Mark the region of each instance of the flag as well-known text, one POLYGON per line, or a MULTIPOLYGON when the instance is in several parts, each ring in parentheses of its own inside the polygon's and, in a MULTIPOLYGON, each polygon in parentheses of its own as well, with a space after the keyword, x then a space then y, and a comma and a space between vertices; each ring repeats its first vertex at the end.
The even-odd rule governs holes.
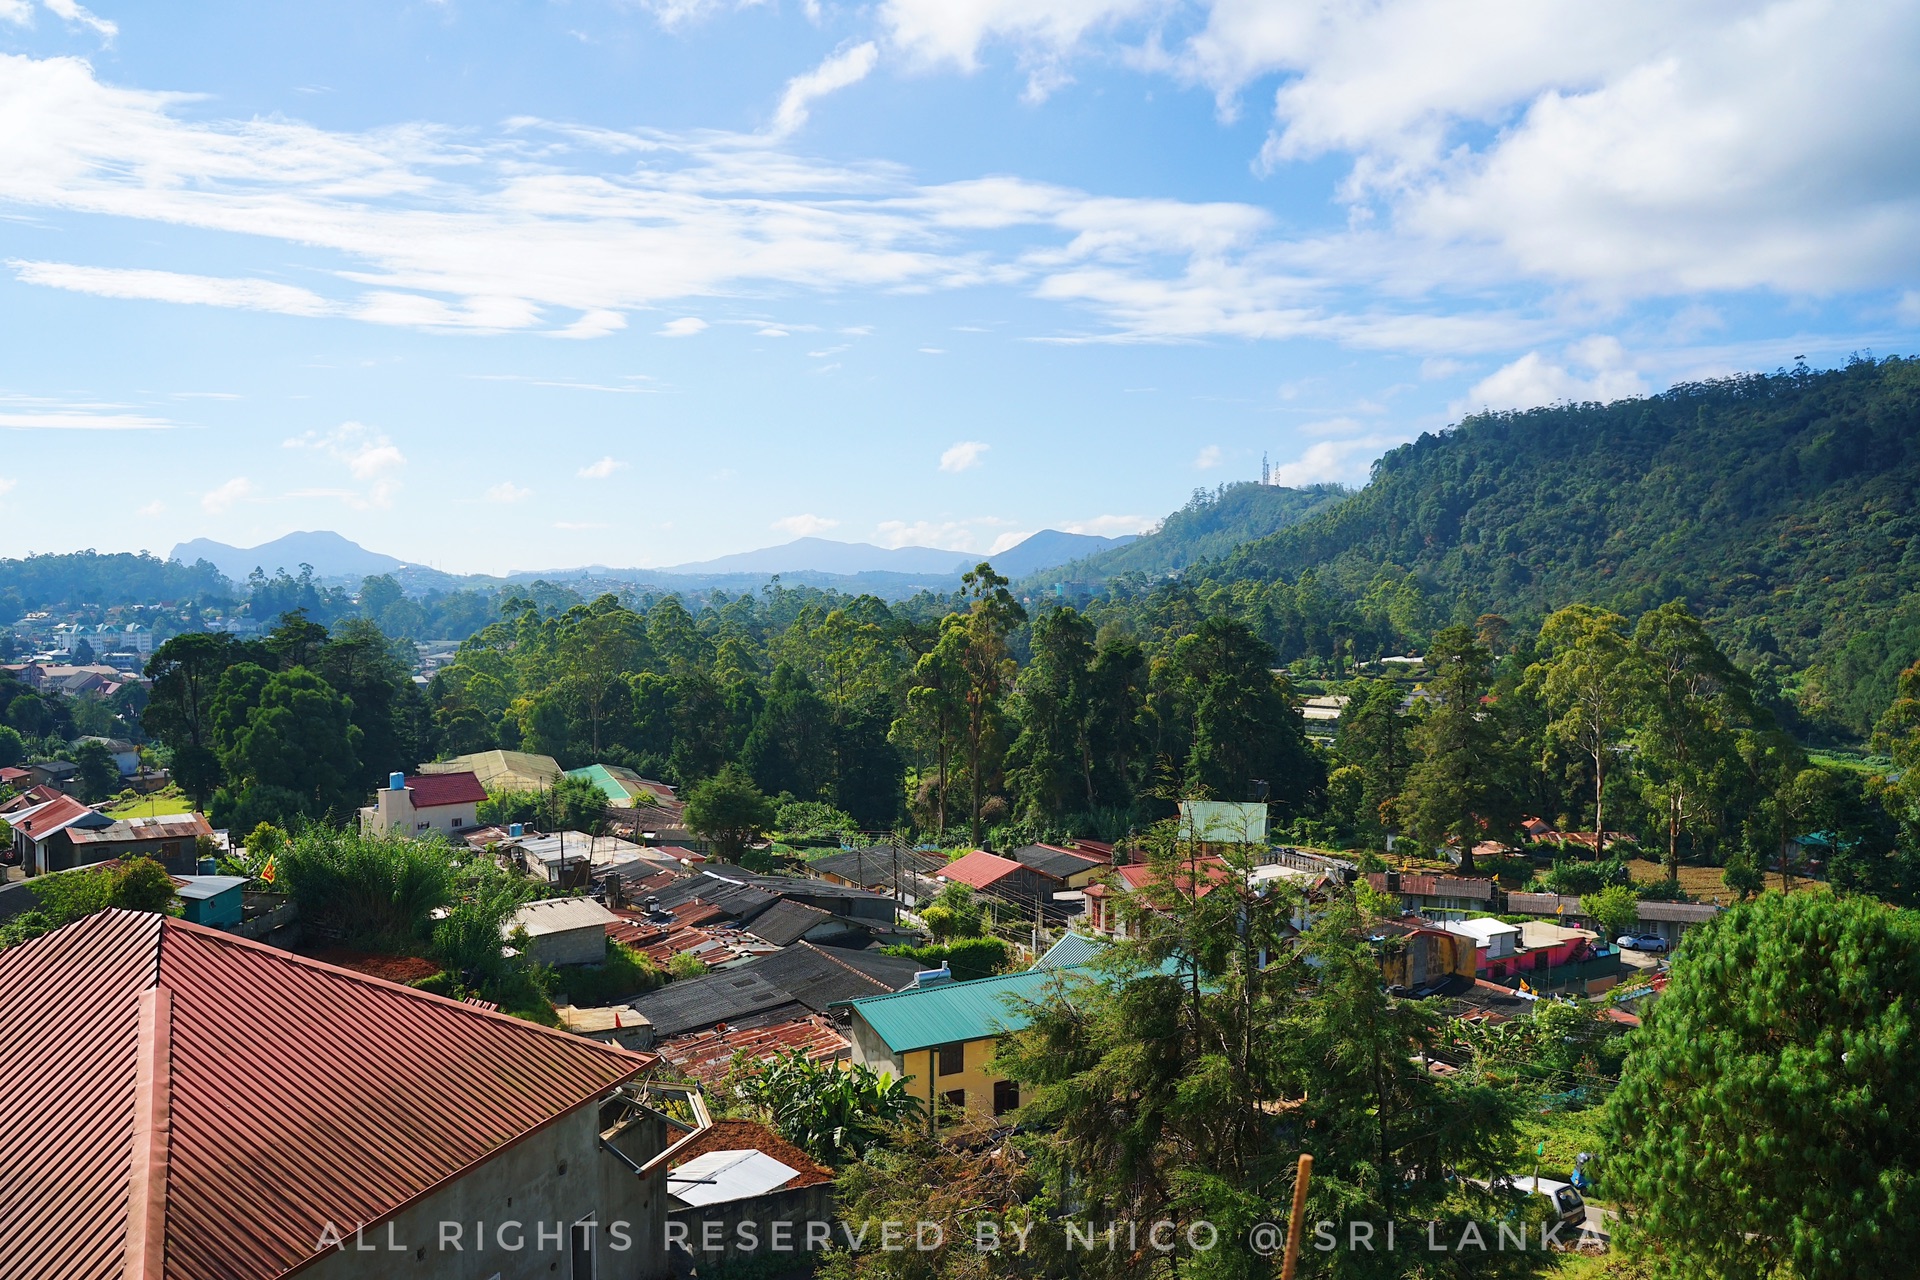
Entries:
POLYGON ((270 885, 275 882, 276 877, 275 856, 270 854, 257 877, 263 882, 270 885))

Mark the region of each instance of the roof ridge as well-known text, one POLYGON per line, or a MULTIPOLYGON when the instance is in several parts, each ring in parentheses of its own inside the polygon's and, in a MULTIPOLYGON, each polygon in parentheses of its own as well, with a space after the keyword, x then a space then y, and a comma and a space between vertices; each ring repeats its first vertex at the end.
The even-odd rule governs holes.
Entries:
POLYGON ((830 963, 834 964, 861 979, 883 989, 883 993, 892 993, 882 981, 858 969, 837 957, 828 953, 827 949, 800 939, 796 945, 805 946, 818 953, 830 963))
POLYGON ((140 992, 134 1102, 127 1216, 126 1277, 130 1280, 161 1280, 165 1273, 169 1185, 171 1168, 172 1092, 171 993, 166 987, 157 985, 140 992))
POLYGON ((860 1002, 879 1001, 931 992, 942 992, 968 988, 988 983, 1026 977, 1046 977, 1092 966, 1084 964, 1051 966, 1044 969, 1033 967, 1008 973, 989 975, 980 978, 938 983, 929 987, 913 987, 856 998, 860 1002))

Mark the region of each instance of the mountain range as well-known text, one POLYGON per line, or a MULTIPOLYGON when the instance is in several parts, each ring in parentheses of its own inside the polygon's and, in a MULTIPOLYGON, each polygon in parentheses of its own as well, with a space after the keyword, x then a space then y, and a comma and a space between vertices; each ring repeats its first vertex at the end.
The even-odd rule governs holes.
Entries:
MULTIPOLYGON (((596 566, 590 572, 599 577, 628 577, 649 583, 680 579, 712 580, 780 574, 841 577, 877 574, 909 575, 916 580, 954 578, 986 559, 1003 575, 1018 579, 1080 558, 1127 546, 1136 536, 1106 537, 1045 529, 994 555, 914 546, 890 548, 809 537, 773 547, 655 569, 612 569, 596 566)), ((356 583, 363 577, 409 569, 408 562, 366 549, 332 531, 296 532, 252 548, 239 548, 204 538, 178 544, 168 558, 188 566, 204 560, 242 586, 257 567, 270 577, 283 570, 296 577, 303 566, 311 566, 316 580, 356 583)), ((579 570, 555 570, 544 576, 573 575, 579 570)), ((543 575, 518 573, 509 576, 516 580, 543 575)), ((455 575, 437 575, 457 583, 455 575)))

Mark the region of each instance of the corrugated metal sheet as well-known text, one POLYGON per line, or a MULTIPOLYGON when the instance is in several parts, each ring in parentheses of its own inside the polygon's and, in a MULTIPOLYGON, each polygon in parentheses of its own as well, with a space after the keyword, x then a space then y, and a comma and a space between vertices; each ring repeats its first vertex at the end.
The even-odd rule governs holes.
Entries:
POLYGON ((736 1054, 744 1054, 750 1061, 765 1061, 781 1053, 799 1050, 818 1063, 850 1058, 851 1044, 825 1017, 810 1015, 786 1021, 744 1029, 732 1027, 690 1033, 656 1043, 652 1048, 680 1076, 709 1086, 717 1084, 730 1073, 736 1054))
POLYGON ((1022 1002, 1043 999, 1057 982, 1080 971, 1071 968, 1030 969, 1022 972, 862 998, 850 1002, 856 1017, 863 1017, 895 1054, 945 1044, 979 1039, 1025 1028, 1029 1019, 1022 1002))
POLYGON ((129 1243, 129 1189, 137 1148, 165 1167, 164 1194, 141 1202, 164 1213, 165 1277, 181 1280, 266 1280, 310 1257, 322 1223, 370 1223, 649 1066, 654 1060, 162 917, 109 910, 0 955, 0 1250, 9 1280, 121 1276, 129 1243), (164 1071, 141 1070, 140 996, 156 988, 166 993, 164 1071), (136 1142, 136 1113, 166 1115, 165 1133, 136 1142))
POLYGON ((668 1191, 676 1198, 689 1205, 697 1207, 752 1198, 784 1186, 796 1177, 799 1171, 758 1150, 712 1151, 687 1161, 668 1174, 668 1191))

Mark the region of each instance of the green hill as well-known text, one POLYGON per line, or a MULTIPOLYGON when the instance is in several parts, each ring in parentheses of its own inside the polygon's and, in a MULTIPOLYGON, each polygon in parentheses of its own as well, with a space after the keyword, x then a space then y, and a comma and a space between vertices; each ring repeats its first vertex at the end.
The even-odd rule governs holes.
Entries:
POLYGON ((1315 514, 1333 509, 1349 496, 1349 491, 1335 484, 1293 488, 1242 482, 1207 490, 1197 489, 1186 506, 1168 516, 1157 529, 1134 541, 1045 572, 1043 578, 1094 582, 1134 572, 1153 578, 1202 562, 1227 556, 1238 547, 1292 526, 1315 514))
POLYGON ((1583 599, 1632 613, 1673 598, 1685 598, 1747 664, 1791 670, 1785 681, 1805 712, 1840 733, 1863 734, 1890 698, 1899 668, 1920 655, 1920 360, 1891 358, 1824 372, 1799 370, 1680 385, 1654 397, 1474 416, 1386 454, 1366 489, 1332 509, 1250 544, 1202 572, 1218 579, 1291 580, 1309 568, 1352 599, 1386 566, 1408 569, 1447 606, 1532 617, 1583 599))

